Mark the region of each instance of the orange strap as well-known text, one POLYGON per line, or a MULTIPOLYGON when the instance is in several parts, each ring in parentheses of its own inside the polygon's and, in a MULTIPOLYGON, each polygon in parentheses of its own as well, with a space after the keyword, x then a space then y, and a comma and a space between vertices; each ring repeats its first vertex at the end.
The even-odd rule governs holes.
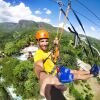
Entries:
POLYGON ((56 63, 59 56, 59 49, 56 45, 54 53, 54 63, 56 63))

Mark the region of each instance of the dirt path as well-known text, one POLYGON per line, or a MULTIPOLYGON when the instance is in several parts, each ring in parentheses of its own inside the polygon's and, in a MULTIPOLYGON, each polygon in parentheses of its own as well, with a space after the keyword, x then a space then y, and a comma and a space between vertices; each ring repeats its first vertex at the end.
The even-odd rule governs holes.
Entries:
POLYGON ((90 85, 94 95, 93 100, 100 100, 100 85, 97 80, 96 78, 93 78, 88 81, 88 82, 90 85))
MULTIPOLYGON (((100 85, 97 80, 96 78, 92 78, 88 80, 88 84, 89 83, 94 95, 93 100, 100 100, 100 85)), ((92 67, 90 65, 85 63, 79 59, 77 59, 77 62, 81 69, 82 67, 82 69, 87 71, 92 67)), ((99 73, 99 77, 100 79, 100 75, 99 73)))

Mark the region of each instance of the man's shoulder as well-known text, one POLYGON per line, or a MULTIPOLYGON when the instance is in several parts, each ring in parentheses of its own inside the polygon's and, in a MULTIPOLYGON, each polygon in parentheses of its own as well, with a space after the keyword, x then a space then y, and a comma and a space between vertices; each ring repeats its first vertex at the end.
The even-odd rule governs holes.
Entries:
POLYGON ((41 49, 40 49, 38 50, 37 50, 34 56, 34 62, 38 62, 36 61, 43 59, 43 54, 41 49))
POLYGON ((40 49, 38 49, 35 54, 40 54, 44 52, 40 49))
POLYGON ((39 57, 43 56, 43 52, 40 48, 39 51, 38 49, 34 55, 34 59, 35 57, 39 57))

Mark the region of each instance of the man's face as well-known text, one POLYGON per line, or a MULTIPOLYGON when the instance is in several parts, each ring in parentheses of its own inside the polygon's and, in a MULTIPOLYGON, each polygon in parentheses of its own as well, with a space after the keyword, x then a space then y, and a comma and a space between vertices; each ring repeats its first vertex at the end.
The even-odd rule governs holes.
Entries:
POLYGON ((41 50, 46 51, 48 48, 48 43, 49 45, 48 39, 40 39, 39 41, 39 45, 40 49, 43 49, 41 50))

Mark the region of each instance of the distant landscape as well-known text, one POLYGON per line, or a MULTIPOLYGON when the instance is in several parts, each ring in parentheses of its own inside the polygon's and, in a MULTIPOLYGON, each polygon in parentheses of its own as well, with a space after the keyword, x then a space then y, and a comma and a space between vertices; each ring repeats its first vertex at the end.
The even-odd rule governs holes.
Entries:
MULTIPOLYGON (((3 93, 3 89, 6 89, 6 87, 10 87, 12 84, 15 89, 15 93, 19 96, 19 95, 22 96, 23 100, 27 100, 35 98, 37 100, 38 100, 42 97, 39 94, 39 85, 38 80, 33 72, 33 65, 34 63, 33 58, 25 61, 22 61, 16 58, 16 56, 20 56, 21 54, 20 50, 26 47, 31 43, 29 42, 33 42, 35 46, 37 45, 36 43, 35 34, 37 30, 42 29, 47 29, 50 34, 50 44, 49 48, 52 48, 52 41, 55 37, 57 33, 57 27, 53 27, 52 25, 42 22, 36 22, 29 20, 21 20, 17 23, 8 22, 0 23, 0 69, 0 78, 3 77, 4 81, 2 82, 0 82, 0 88, 2 89, 2 93, 0 90, 0 97, 2 97, 3 98, 5 94, 8 97, 7 93, 4 91, 3 93)), ((98 56, 98 53, 93 49, 94 56, 92 54, 88 44, 87 46, 84 42, 79 42, 79 43, 75 48, 74 43, 74 34, 66 31, 65 29, 62 35, 60 43, 61 43, 60 48, 60 59, 57 63, 57 64, 66 66, 72 69, 79 69, 79 66, 76 65, 77 58, 92 66, 95 62, 99 67, 100 65, 100 56, 98 56)), ((75 100, 99 100, 100 90, 100 78, 95 78, 88 81, 77 81, 73 83, 65 84, 68 86, 69 90, 69 97, 71 97, 75 100)), ((96 39, 92 37, 88 37, 89 40, 91 45, 94 46, 100 53, 100 40, 96 39)), ((83 35, 79 34, 79 35, 81 38, 86 37, 83 35)), ((87 42, 86 38, 85 41, 87 42)), ((68 99, 71 100, 73 99, 68 99)))

